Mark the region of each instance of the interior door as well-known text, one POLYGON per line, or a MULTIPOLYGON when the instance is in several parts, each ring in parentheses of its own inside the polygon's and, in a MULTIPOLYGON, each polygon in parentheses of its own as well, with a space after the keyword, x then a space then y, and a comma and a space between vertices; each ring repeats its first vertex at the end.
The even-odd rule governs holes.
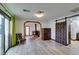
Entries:
POLYGON ((62 22, 56 23, 56 42, 60 43, 64 45, 67 45, 67 32, 66 28, 67 30, 66 21, 62 22))

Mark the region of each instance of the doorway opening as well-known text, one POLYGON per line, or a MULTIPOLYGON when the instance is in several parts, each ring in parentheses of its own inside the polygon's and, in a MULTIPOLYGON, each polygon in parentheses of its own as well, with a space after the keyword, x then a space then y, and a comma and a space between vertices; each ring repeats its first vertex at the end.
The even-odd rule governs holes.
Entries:
POLYGON ((42 27, 40 22, 34 21, 28 21, 24 22, 24 36, 26 40, 26 36, 29 36, 33 38, 31 39, 41 38, 41 29, 42 27))
POLYGON ((79 42, 79 16, 75 16, 75 17, 70 18, 69 25, 69 39, 70 41, 69 40, 70 44, 75 44, 77 45, 79 42))
POLYGON ((31 27, 27 26, 26 26, 25 30, 26 28, 25 33, 26 31, 26 36, 30 36, 30 28, 31 27))

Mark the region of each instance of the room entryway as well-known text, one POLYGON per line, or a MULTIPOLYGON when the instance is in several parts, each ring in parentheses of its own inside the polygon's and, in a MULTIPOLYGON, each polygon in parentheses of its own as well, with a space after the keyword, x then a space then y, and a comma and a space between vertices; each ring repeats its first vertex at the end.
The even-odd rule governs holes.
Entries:
POLYGON ((40 37, 41 37, 41 26, 40 22, 32 21, 26 21, 24 24, 24 35, 25 39, 27 36, 31 36, 33 38, 31 39, 36 39, 40 37))
POLYGON ((75 44, 75 42, 79 42, 79 16, 75 16, 70 18, 69 19, 69 27, 68 25, 69 29, 68 28, 69 32, 69 38, 71 45, 73 41, 75 44))
POLYGON ((25 29, 26 33, 26 36, 30 36, 30 27, 28 26, 26 26, 26 31, 25 29))

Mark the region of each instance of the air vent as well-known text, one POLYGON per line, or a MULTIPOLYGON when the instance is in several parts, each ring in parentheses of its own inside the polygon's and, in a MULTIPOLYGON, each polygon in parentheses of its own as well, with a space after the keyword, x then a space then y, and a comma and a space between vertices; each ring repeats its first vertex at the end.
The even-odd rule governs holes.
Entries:
POLYGON ((79 7, 72 9, 71 12, 79 12, 79 7))
POLYGON ((24 9, 22 10, 25 12, 30 12, 30 10, 24 9))

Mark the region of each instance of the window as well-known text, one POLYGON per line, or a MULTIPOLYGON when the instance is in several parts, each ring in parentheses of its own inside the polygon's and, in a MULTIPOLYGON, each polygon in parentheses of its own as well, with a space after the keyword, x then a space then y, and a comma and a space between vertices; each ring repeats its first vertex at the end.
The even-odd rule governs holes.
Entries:
POLYGON ((2 11, 0 9, 0 56, 1 54, 5 54, 5 53, 8 49, 10 45, 9 42, 10 44, 10 33, 9 35, 10 31, 10 17, 2 11))
POLYGON ((2 44, 3 46, 4 37, 4 33, 3 30, 4 32, 3 27, 3 21, 4 17, 1 13, 0 15, 0 54, 3 54, 3 48, 2 44))
POLYGON ((10 40, 9 35, 9 19, 7 18, 5 18, 5 50, 6 52, 9 47, 9 38, 10 40))
POLYGON ((0 55, 1 53, 1 22, 2 24, 1 14, 0 16, 0 55))

